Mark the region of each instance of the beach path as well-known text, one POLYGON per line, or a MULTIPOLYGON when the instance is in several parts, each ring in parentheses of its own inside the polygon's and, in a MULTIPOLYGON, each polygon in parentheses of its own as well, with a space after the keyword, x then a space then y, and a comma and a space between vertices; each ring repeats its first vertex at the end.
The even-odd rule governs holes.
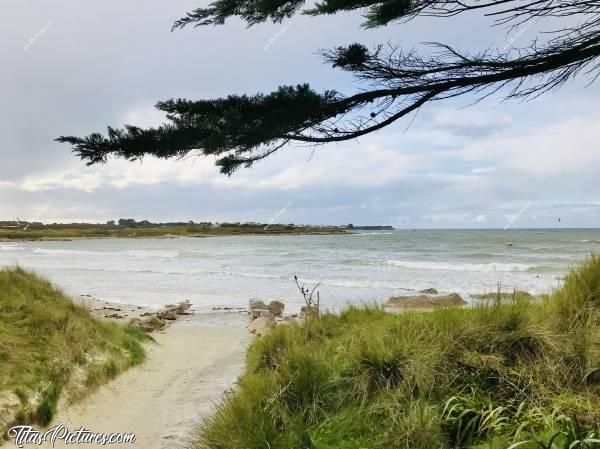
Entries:
POLYGON ((248 340, 247 331, 242 320, 222 320, 216 317, 212 320, 193 316, 187 321, 177 322, 163 333, 154 334, 158 344, 149 346, 148 360, 141 366, 129 370, 82 401, 59 412, 51 425, 63 424, 73 431, 82 426, 96 433, 135 433, 136 443, 97 446, 93 444, 66 445, 58 440, 55 447, 154 449, 185 447, 193 430, 203 416, 210 412, 222 397, 223 391, 231 387, 243 369, 244 360, 248 340))

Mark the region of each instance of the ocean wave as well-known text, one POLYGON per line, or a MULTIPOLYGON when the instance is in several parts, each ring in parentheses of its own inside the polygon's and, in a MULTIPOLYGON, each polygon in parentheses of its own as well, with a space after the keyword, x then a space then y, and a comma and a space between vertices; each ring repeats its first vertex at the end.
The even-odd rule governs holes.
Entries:
POLYGON ((310 284, 315 284, 318 282, 322 285, 326 285, 335 287, 358 288, 379 288, 409 291, 414 291, 414 288, 407 288, 397 282, 381 280, 382 281, 356 280, 334 279, 323 279, 322 281, 306 281, 310 284))
POLYGON ((49 255, 105 255, 109 255, 112 253, 84 250, 77 250, 57 249, 39 248, 35 248, 32 252, 36 254, 49 255))
POLYGON ((367 235, 365 236, 372 235, 395 235, 395 233, 393 232, 353 232, 349 235, 367 235))
POLYGON ((36 254, 49 255, 93 256, 104 257, 110 256, 111 257, 131 257, 144 259, 149 258, 175 258, 179 256, 179 251, 143 250, 111 251, 76 250, 65 249, 35 248, 32 252, 36 254))
POLYGON ((23 246, 10 244, 6 245, 2 244, 0 244, 0 251, 18 251, 26 249, 23 246))
POLYGON ((250 273, 230 271, 197 269, 185 270, 172 269, 152 268, 142 268, 138 269, 129 267, 86 267, 81 267, 77 266, 67 267, 64 266, 61 268, 76 271, 94 272, 117 273, 147 274, 168 275, 181 275, 185 276, 196 275, 202 275, 225 276, 261 279, 281 279, 292 278, 288 275, 276 275, 264 273, 250 273))
POLYGON ((438 262, 415 261, 405 260, 387 260, 383 263, 390 266, 408 268, 427 270, 462 271, 485 272, 526 272, 536 267, 521 263, 460 263, 438 262))

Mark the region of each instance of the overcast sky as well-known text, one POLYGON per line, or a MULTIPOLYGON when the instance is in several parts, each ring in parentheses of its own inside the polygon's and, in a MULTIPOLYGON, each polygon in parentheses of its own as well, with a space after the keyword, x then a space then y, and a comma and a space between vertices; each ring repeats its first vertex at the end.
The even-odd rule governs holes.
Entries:
POLYGON ((114 160, 103 166, 87 167, 71 154, 69 147, 52 141, 58 135, 82 135, 127 123, 146 126, 160 124, 163 117, 152 108, 157 101, 173 97, 210 98, 235 93, 269 91, 279 85, 309 82, 315 89, 335 89, 348 94, 361 87, 347 75, 323 65, 316 51, 357 41, 370 45, 391 41, 410 48, 426 41, 445 41, 466 50, 526 46, 541 25, 531 24, 509 33, 474 15, 450 20, 425 19, 375 30, 361 30, 361 15, 351 14, 314 18, 298 16, 281 24, 264 24, 249 28, 235 19, 222 27, 170 32, 172 22, 189 10, 207 3, 187 0, 55 0, 48 2, 28 0, 5 0, 0 21, 0 54, 2 58, 0 112, 0 219, 25 219, 41 221, 102 221, 122 217, 157 220, 270 221, 321 224, 390 224, 400 228, 495 227, 598 227, 600 223, 600 131, 599 84, 586 87, 587 78, 574 81, 560 91, 530 102, 501 102, 499 96, 468 107, 473 98, 427 105, 415 116, 357 141, 323 146, 315 152, 294 146, 249 170, 243 169, 229 178, 220 175, 210 159, 196 158, 168 162, 146 159, 142 164, 114 160))

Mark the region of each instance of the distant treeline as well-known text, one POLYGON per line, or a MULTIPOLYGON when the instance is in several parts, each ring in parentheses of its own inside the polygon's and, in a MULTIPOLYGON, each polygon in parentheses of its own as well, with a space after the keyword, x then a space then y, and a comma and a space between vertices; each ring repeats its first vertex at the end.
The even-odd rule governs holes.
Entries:
POLYGON ((346 226, 346 228, 352 230, 394 230, 394 227, 389 225, 376 225, 368 226, 370 225, 364 226, 356 226, 352 224, 350 224, 346 226))
POLYGON ((286 224, 263 223, 251 222, 212 222, 208 221, 204 222, 185 221, 177 222, 152 222, 148 220, 144 220, 138 221, 132 218, 122 219, 116 220, 110 220, 105 223, 58 223, 46 224, 39 222, 15 221, 0 221, 0 228, 13 228, 46 229, 50 228, 54 229, 79 228, 77 229, 95 228, 105 226, 111 227, 116 226, 132 228, 180 227, 184 226, 205 227, 203 228, 226 227, 261 228, 273 226, 284 226, 287 228, 338 228, 352 230, 393 230, 393 226, 356 226, 352 224, 337 226, 321 226, 297 224, 292 223, 286 224))

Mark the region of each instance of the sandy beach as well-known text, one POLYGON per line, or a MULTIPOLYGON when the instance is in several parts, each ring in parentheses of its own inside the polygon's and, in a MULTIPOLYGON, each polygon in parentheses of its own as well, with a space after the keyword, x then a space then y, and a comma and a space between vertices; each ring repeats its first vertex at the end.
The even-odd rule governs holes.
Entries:
MULTIPOLYGON (((82 401, 72 406, 59 405, 59 411, 51 426, 63 424, 71 430, 76 430, 82 426, 96 433, 135 433, 136 443, 108 445, 115 449, 120 447, 151 449, 173 448, 185 445, 191 432, 204 415, 211 412, 212 407, 220 400, 224 391, 231 387, 242 370, 245 353, 249 339, 245 324, 236 313, 219 313, 187 316, 171 325, 167 330, 152 334, 158 344, 148 345, 148 357, 145 363, 124 373, 108 384, 103 386, 82 401)), ((74 447, 57 440, 56 447, 74 447)), ((9 441, 1 447, 14 447, 14 443, 9 441)), ((96 447, 92 443, 84 447, 96 447)), ((40 447, 33 445, 25 445, 25 447, 40 447)), ((125 309, 129 306, 120 306, 125 309)))

